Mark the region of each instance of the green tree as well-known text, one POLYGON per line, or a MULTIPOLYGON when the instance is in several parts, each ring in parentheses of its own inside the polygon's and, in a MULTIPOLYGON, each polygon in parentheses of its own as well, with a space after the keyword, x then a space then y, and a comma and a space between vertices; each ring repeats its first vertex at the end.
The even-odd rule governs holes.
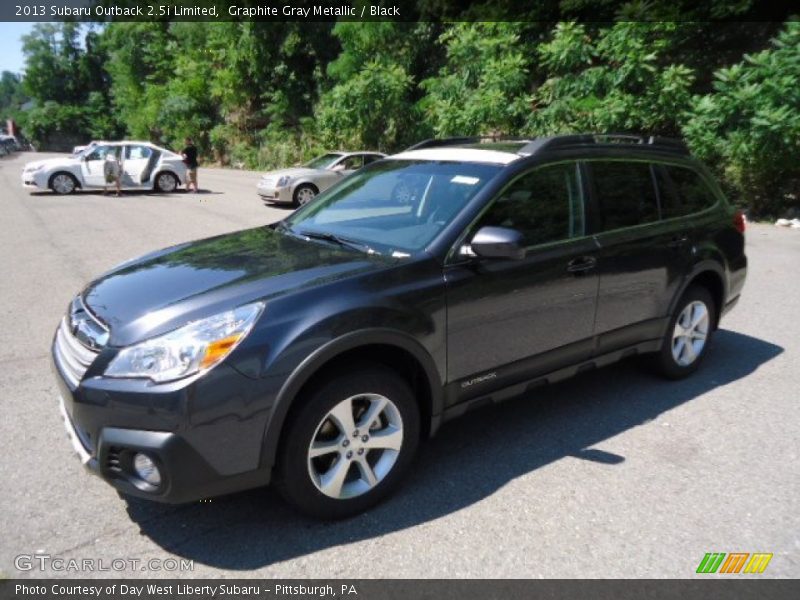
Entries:
POLYGON ((744 57, 743 61, 714 73, 714 93, 695 96, 683 123, 683 132, 695 153, 704 160, 716 165, 735 183, 743 203, 752 207, 757 216, 773 215, 792 202, 796 204, 800 188, 800 162, 796 159, 800 153, 800 23, 789 21, 773 42, 771 48, 744 57))
POLYGON ((7 71, 3 71, 0 75, 0 118, 15 118, 22 104, 26 102, 28 98, 23 89, 22 79, 18 74, 7 71))
POLYGON ((324 92, 316 109, 317 127, 323 143, 329 147, 345 147, 393 150, 431 133, 415 103, 423 95, 418 83, 430 74, 438 63, 434 44, 439 29, 428 23, 369 22, 363 23, 342 22, 336 25, 334 33, 341 43, 342 51, 327 69, 332 86, 324 92))
POLYGON ((527 94, 530 84, 530 54, 520 35, 521 23, 458 23, 441 35, 440 41, 446 48, 446 63, 435 77, 427 79, 423 84, 428 96, 420 103, 424 113, 438 136, 492 133, 514 134, 518 132, 527 113, 527 94))
POLYGON ((118 133, 119 125, 110 110, 108 93, 109 79, 104 67, 106 58, 100 39, 102 34, 91 30, 85 31, 80 24, 69 23, 37 24, 29 35, 23 36, 23 50, 26 66, 23 89, 35 103, 35 108, 20 115, 24 132, 39 145, 65 148, 78 141, 84 141, 90 137, 106 137, 118 133))
POLYGON ((158 117, 167 95, 166 86, 173 76, 173 53, 175 49, 169 34, 169 24, 162 22, 114 22, 108 26, 102 41, 109 56, 105 67, 111 78, 110 93, 117 119, 125 125, 128 133, 134 137, 161 141, 163 124, 158 117))
POLYGON ((532 95, 532 111, 528 120, 528 128, 533 132, 543 134, 583 131, 604 132, 646 132, 674 136, 679 130, 678 115, 689 106, 695 73, 684 65, 671 63, 671 52, 674 48, 676 34, 682 25, 676 23, 620 22, 592 34, 583 24, 563 23, 557 25, 550 40, 539 47, 539 59, 546 75, 544 80, 532 95))

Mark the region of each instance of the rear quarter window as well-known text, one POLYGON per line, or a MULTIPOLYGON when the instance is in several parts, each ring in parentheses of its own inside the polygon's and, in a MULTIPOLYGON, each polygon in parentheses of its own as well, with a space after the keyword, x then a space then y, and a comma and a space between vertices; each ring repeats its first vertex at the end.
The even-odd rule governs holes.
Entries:
POLYGON ((662 218, 666 219, 688 215, 702 211, 713 206, 718 200, 701 175, 692 169, 670 165, 660 165, 658 169, 658 177, 661 205, 662 218))

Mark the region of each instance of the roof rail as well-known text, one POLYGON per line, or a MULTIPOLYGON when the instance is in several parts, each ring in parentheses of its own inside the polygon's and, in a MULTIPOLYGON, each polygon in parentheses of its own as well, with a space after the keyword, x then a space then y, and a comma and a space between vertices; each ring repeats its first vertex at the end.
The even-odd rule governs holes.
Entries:
POLYGON ((404 151, 421 150, 419 149, 451 146, 465 144, 477 144, 483 142, 524 141, 530 141, 531 137, 517 137, 501 135, 478 135, 476 136, 465 136, 442 138, 437 139, 435 138, 424 140, 405 149, 404 151))
POLYGON ((421 149, 447 146, 468 143, 478 143, 482 139, 478 136, 464 136, 460 137, 451 137, 438 139, 434 138, 424 140, 405 149, 404 151, 420 150, 421 149))
POLYGON ((561 135, 538 138, 517 151, 519 155, 528 156, 546 150, 550 150, 588 144, 608 145, 639 145, 652 149, 689 155, 689 149, 682 140, 653 136, 644 136, 629 134, 576 134, 572 135, 561 135))

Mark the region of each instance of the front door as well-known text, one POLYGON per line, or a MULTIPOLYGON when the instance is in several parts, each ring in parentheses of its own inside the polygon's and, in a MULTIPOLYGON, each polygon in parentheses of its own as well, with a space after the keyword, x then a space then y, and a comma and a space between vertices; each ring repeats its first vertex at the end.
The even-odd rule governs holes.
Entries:
MULTIPOLYGON (((596 247, 594 239, 585 236, 584 189, 579 165, 574 162, 564 162, 536 168, 518 178, 505 189, 471 228, 467 240, 482 226, 496 226, 516 229, 524 235, 526 255, 522 260, 469 258, 457 260, 446 267, 448 342, 448 380, 457 392, 457 401, 525 380, 581 360, 591 354, 598 280, 594 267, 596 247)), ((470 252, 466 247, 461 254, 470 252)))
POLYGON ((81 159, 81 171, 83 179, 83 187, 103 187, 106 185, 105 178, 105 162, 107 154, 115 149, 113 146, 103 145, 98 145, 81 159))
POLYGON ((361 168, 364 164, 364 159, 363 155, 355 154, 343 158, 334 168, 337 173, 343 176, 348 175, 361 168))

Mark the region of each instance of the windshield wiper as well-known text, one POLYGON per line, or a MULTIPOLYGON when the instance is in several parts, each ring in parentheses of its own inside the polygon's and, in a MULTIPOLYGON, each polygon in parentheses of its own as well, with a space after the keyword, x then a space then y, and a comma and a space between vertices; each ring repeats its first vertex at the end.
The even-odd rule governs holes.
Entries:
POLYGON ((317 239, 334 243, 341 246, 351 248, 367 254, 380 254, 367 244, 346 238, 327 232, 301 231, 297 231, 296 233, 301 236, 312 239, 317 239))

